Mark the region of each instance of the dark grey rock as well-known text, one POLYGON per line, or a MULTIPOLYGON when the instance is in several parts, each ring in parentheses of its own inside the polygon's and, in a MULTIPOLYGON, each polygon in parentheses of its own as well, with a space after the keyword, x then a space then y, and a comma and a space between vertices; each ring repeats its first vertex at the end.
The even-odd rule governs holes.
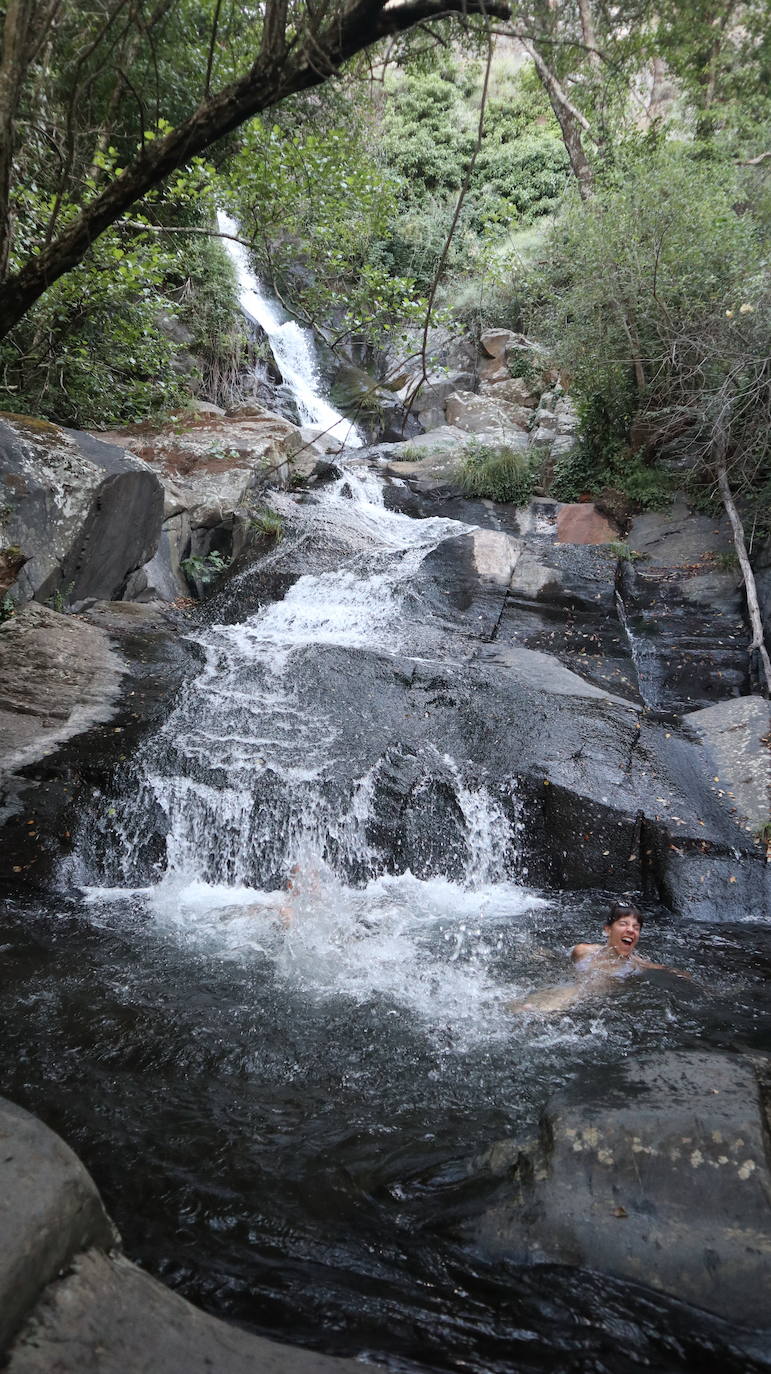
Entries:
POLYGON ((115 445, 104 443, 92 436, 23 417, 0 421, 0 502, 4 508, 3 537, 7 545, 18 547, 26 558, 12 595, 18 601, 56 597, 75 602, 91 596, 118 597, 130 573, 154 556, 161 530, 163 499, 161 484, 145 462, 115 445))
POLYGON ((0 1098, 0 1326, 0 1356, 44 1288, 79 1251, 94 1245, 108 1248, 115 1244, 118 1237, 105 1213, 97 1189, 79 1160, 60 1138, 24 1110, 0 1098))
POLYGON ((751 832, 760 831, 771 817, 771 702, 758 696, 732 699, 684 716, 683 724, 705 742, 714 765, 708 776, 710 784, 717 783, 721 791, 732 800, 742 821, 751 832))
POLYGON ((65 616, 39 604, 29 604, 0 626, 0 773, 15 771, 52 751, 55 747, 99 721, 107 720, 113 714, 124 666, 103 631, 72 616, 65 616))
POLYGON ((750 1061, 734 1056, 673 1051, 621 1067, 598 1085, 577 1084, 571 1093, 555 1099, 545 1113, 540 1143, 520 1152, 507 1199, 491 1210, 474 1239, 486 1249, 517 1261, 578 1265, 611 1273, 657 1288, 740 1323, 768 1323, 771 1306, 771 1187, 766 1130, 756 1077, 750 1061))

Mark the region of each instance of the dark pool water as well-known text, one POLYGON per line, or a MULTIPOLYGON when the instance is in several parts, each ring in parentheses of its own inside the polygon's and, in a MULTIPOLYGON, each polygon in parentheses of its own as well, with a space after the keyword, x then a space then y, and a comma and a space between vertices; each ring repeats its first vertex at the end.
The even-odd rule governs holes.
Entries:
POLYGON ((464 916, 461 892, 426 893, 427 914, 398 882, 350 896, 350 909, 327 921, 323 941, 285 932, 267 915, 246 942, 236 914, 221 906, 177 927, 141 896, 9 903, 0 927, 3 1017, 1 1092, 40 1115, 77 1150, 96 1179, 131 1257, 209 1310, 258 1331, 340 1354, 364 1353, 393 1367, 461 1371, 750 1370, 771 1367, 761 1339, 636 1287, 556 1265, 524 1269, 488 1260, 468 1239, 477 1218, 504 1185, 486 1161, 495 1142, 532 1137, 547 1096, 571 1080, 592 1081, 628 1056, 673 1047, 771 1049, 768 984, 771 967, 771 928, 680 925, 661 912, 645 928, 642 952, 692 972, 693 984, 664 974, 625 980, 605 1001, 586 1003, 560 1019, 523 1021, 504 1012, 507 996, 569 977, 564 953, 575 938, 595 935, 602 894, 532 904, 520 893, 507 919, 505 900, 490 903, 482 931, 464 916))

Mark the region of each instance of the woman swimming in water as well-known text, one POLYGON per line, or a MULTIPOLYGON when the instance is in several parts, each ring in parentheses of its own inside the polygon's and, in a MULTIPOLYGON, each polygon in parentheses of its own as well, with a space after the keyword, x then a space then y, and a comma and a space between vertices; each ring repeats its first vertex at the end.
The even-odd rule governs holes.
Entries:
POLYGON ((509 1011, 549 1013, 562 1010, 585 997, 606 991, 613 985, 613 980, 645 969, 666 971, 688 979, 690 975, 644 959, 636 953, 644 918, 639 909, 631 903, 618 902, 611 905, 608 922, 604 926, 606 944, 577 943, 570 952, 580 981, 573 985, 545 989, 508 1005, 509 1011))

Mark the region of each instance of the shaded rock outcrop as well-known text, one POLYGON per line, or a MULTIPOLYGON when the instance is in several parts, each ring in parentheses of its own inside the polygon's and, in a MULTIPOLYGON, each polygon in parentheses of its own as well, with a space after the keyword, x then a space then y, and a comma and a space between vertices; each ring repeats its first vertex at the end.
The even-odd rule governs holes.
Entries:
POLYGON ((146 463, 118 446, 38 420, 8 416, 0 422, 0 498, 3 545, 17 552, 21 560, 11 594, 16 601, 57 599, 62 602, 74 602, 90 596, 120 597, 130 574, 154 555, 160 537, 163 514, 163 492, 157 477, 146 463))
POLYGON ((595 1086, 582 1082, 550 1103, 543 1117, 540 1141, 518 1153, 501 1201, 489 1213, 474 1237, 484 1248, 518 1262, 561 1263, 590 1267, 648 1284, 715 1313, 752 1326, 768 1322, 771 1309, 771 1174, 764 1108, 753 1063, 741 1056, 672 1052, 627 1064, 595 1086))
POLYGON ((253 520, 268 487, 280 487, 312 479, 331 445, 318 431, 303 431, 282 416, 251 402, 241 404, 227 415, 216 406, 159 426, 143 424, 104 435, 139 456, 156 474, 164 490, 164 517, 155 554, 128 580, 124 595, 142 601, 172 601, 189 593, 193 584, 200 595, 204 584, 181 565, 188 560, 204 560, 217 553, 224 562, 232 562, 254 539, 253 520))

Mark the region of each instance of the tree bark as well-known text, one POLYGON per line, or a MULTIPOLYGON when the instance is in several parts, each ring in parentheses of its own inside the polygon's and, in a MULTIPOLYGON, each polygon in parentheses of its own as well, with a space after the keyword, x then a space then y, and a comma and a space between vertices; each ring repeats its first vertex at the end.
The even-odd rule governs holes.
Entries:
POLYGON ((26 73, 29 56, 29 34, 33 8, 32 0, 8 0, 3 31, 3 49, 0 64, 0 275, 4 275, 7 269, 11 240, 10 197, 14 144, 14 124, 19 95, 26 73))
MULTIPOLYGON (((114 180, 44 250, 0 286, 0 336, 1 340, 53 283, 81 262, 91 244, 133 204, 165 178, 250 117, 272 107, 289 96, 324 83, 349 59, 383 37, 409 30, 420 22, 454 14, 478 14, 505 21, 510 18, 510 6, 502 0, 405 0, 386 9, 386 0, 354 0, 338 12, 331 7, 326 21, 313 31, 287 40, 281 29, 281 0, 271 7, 271 22, 277 46, 262 50, 249 71, 229 86, 203 100, 191 116, 164 137, 146 144, 132 163, 114 180)), ((31 0, 10 0, 16 6, 27 6, 31 0)))
POLYGON ((756 583, 747 552, 743 526, 732 495, 725 465, 721 464, 718 470, 718 483, 721 495, 732 529, 734 544, 742 573, 752 634, 752 638, 748 648, 750 659, 757 652, 765 682, 765 695, 771 695, 771 661, 765 642, 756 583))
POLYGON ((591 127, 583 114, 572 104, 558 79, 534 44, 523 40, 523 45, 533 60, 540 79, 561 129, 562 136, 578 186, 580 196, 585 202, 593 196, 593 173, 584 149, 581 130, 588 133, 591 127))

